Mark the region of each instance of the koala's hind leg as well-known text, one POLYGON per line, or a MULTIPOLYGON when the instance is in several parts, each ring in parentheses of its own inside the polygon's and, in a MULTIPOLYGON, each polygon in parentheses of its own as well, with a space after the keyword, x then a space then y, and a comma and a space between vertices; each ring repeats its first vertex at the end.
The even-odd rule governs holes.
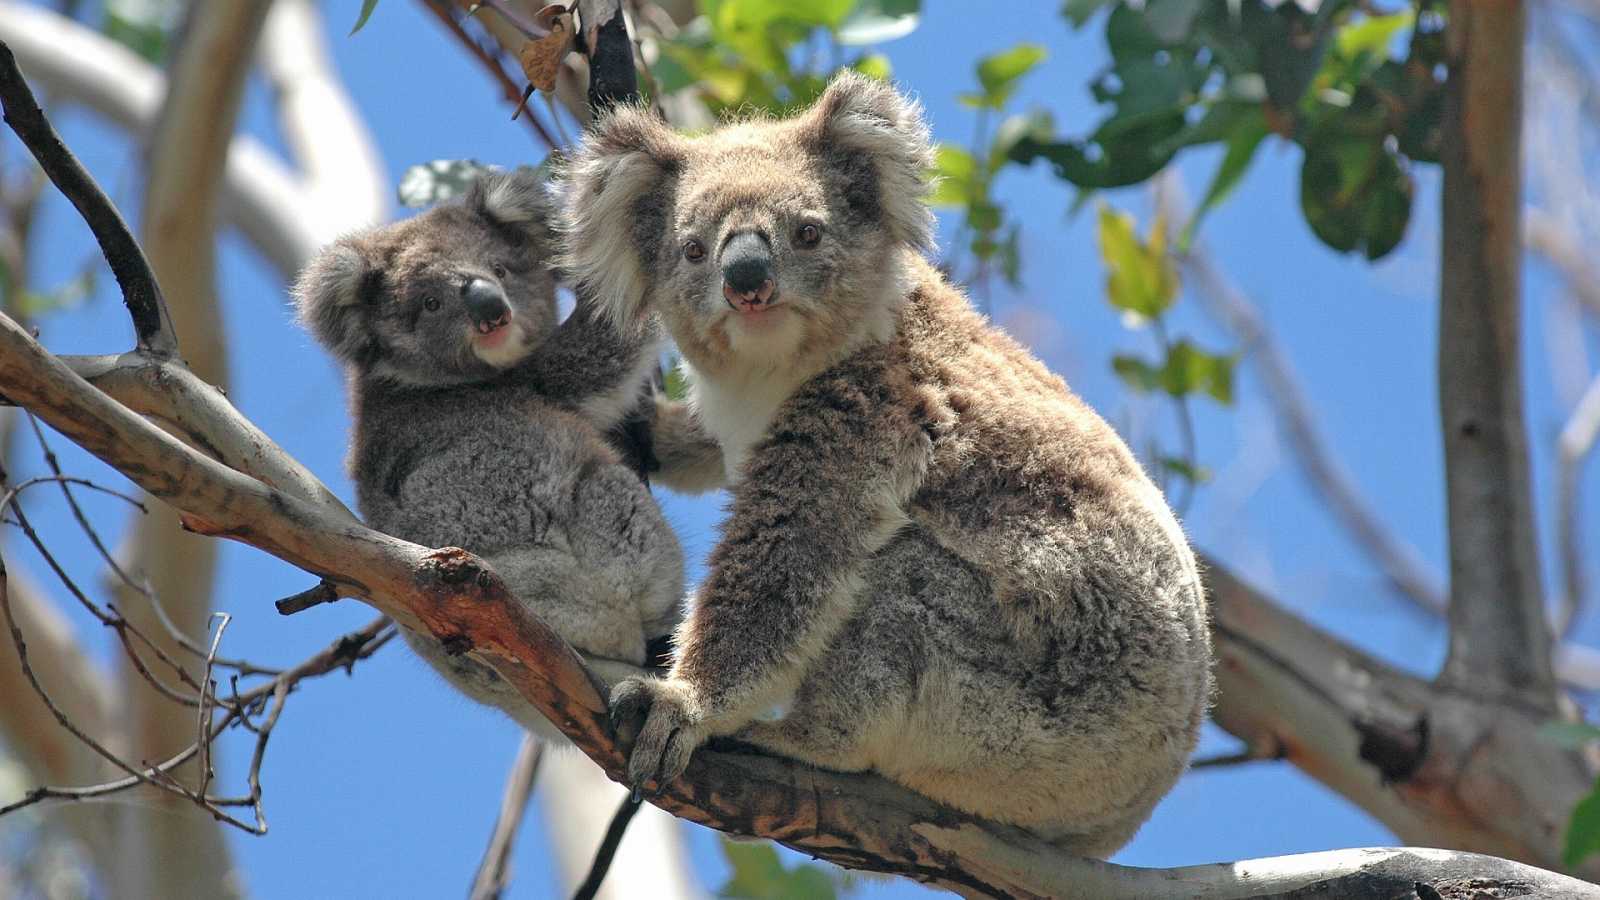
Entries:
POLYGON ((588 471, 573 491, 574 515, 567 532, 573 555, 583 563, 594 588, 609 593, 596 601, 626 607, 642 626, 645 640, 671 633, 683 616, 684 558, 676 536, 647 489, 632 472, 619 465, 606 465, 588 471))

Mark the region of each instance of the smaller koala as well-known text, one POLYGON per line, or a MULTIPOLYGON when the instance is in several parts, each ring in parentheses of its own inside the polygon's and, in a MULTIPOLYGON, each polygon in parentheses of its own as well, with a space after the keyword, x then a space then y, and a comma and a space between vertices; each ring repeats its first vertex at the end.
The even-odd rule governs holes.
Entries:
MULTIPOLYGON (((678 541, 641 480, 602 437, 634 409, 657 357, 655 326, 619 331, 583 300, 560 326, 551 254, 549 197, 532 169, 481 177, 463 197, 408 220, 343 238, 321 252, 301 275, 293 292, 300 320, 347 369, 354 432, 347 464, 357 487, 358 505, 370 526, 429 547, 460 546, 486 558, 517 596, 581 653, 608 683, 637 671, 648 662, 647 644, 671 632, 680 619, 684 565, 678 541)), ((466 654, 452 654, 433 637, 406 630, 407 643, 460 689, 550 739, 560 735, 489 667, 466 654)))

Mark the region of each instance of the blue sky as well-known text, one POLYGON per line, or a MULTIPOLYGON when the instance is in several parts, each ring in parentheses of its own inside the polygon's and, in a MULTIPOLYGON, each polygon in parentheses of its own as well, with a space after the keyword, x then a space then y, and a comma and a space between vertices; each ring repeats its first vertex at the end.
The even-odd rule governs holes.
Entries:
MULTIPOLYGON (((278 729, 264 773, 271 835, 230 838, 255 896, 434 896, 460 894, 479 858, 518 737, 512 723, 459 697, 397 644, 347 678, 326 678, 296 695, 278 729)), ((1439 232, 1437 172, 1421 168, 1413 218, 1402 248, 1377 266, 1333 253, 1314 239, 1297 209, 1298 152, 1269 142, 1235 195, 1208 219, 1201 236, 1220 263, 1257 302, 1296 366, 1323 432, 1381 516, 1439 572, 1445 567, 1444 498, 1435 399, 1435 302, 1439 232)), ((1233 408, 1195 401, 1200 460, 1216 477, 1200 490, 1185 522, 1193 541, 1290 607, 1410 671, 1432 673, 1444 655, 1444 632, 1395 598, 1305 485, 1246 365, 1233 408)), ((388 0, 358 36, 345 36, 358 4, 328 2, 329 38, 349 90, 376 137, 393 183, 411 163, 466 156, 506 166, 538 160, 523 126, 509 122, 498 93, 417 4, 388 0)), ((1090 214, 1069 219, 1070 193, 1045 171, 1012 169, 999 182, 998 195, 1023 228, 1024 288, 995 291, 993 315, 1115 423, 1151 423, 1170 439, 1170 409, 1131 397, 1109 370, 1113 353, 1152 350, 1148 333, 1127 331, 1105 300, 1090 214)), ((1118 861, 1163 866, 1392 842, 1391 835, 1345 801, 1283 764, 1263 763, 1188 775, 1118 861)), ((232 351, 233 401, 350 502, 354 497, 341 466, 348 420, 338 372, 311 340, 292 324, 279 278, 235 233, 222 237, 222 298, 232 351)), ((1026 39, 1046 45, 1050 58, 1023 83, 1013 105, 1047 107, 1064 130, 1086 130, 1099 118, 1085 87, 1106 56, 1097 26, 1074 34, 1057 15, 1058 2, 1010 4, 1005 15, 974 16, 974 6, 933 3, 914 34, 885 46, 898 81, 921 96, 937 137, 964 143, 974 131, 973 115, 953 98, 973 82, 972 61, 1026 39)), ((217 606, 233 615, 226 651, 262 661, 295 661, 372 616, 352 600, 290 618, 278 617, 270 601, 309 586, 308 576, 248 547, 225 544, 217 606)), ((1529 264, 1526 342, 1529 422, 1543 529, 1550 531, 1553 440, 1564 414, 1544 364, 1543 323, 1558 295, 1547 273, 1529 264)), ((65 110, 56 117, 67 139, 130 217, 138 209, 138 148, 85 113, 65 110)), ((109 277, 85 306, 40 322, 43 342, 57 352, 115 352, 131 345, 130 329, 109 277)), ((53 197, 45 209, 34 265, 40 287, 72 277, 93 249, 70 207, 53 197)), ((659 496, 685 543, 697 579, 721 510, 719 499, 659 496)), ((561 896, 543 849, 545 824, 533 821, 519 840, 513 898, 561 896)), ((36 504, 51 541, 88 580, 96 562, 59 510, 36 504)), ((1213 350, 1232 346, 1187 296, 1174 314, 1174 328, 1213 350)), ((714 836, 687 824, 697 869, 714 889, 724 870, 714 836)), ((264 89, 255 83, 246 101, 244 128, 280 147, 264 89)), ((1201 152, 1180 167, 1192 191, 1202 185, 1217 157, 1201 152)), ((864 884, 859 896, 906 897, 922 889, 896 880, 864 884)), ((1146 194, 1131 189, 1105 198, 1147 220, 1146 194)), ((1600 485, 1591 466, 1582 505, 1590 521, 1600 512, 1600 485)), ((78 452, 65 452, 68 469, 104 477, 102 468, 78 452)), ((79 631, 104 659, 112 652, 106 637, 78 620, 79 631)), ((40 571, 14 537, 5 545, 7 562, 40 571)), ((1209 728, 1201 754, 1228 750, 1232 740, 1209 728)), ((225 771, 242 772, 244 745, 229 743, 225 771)), ((103 521, 121 521, 124 510, 96 504, 103 521)), ((1590 616, 1579 634, 1593 644, 1600 633, 1590 616)))

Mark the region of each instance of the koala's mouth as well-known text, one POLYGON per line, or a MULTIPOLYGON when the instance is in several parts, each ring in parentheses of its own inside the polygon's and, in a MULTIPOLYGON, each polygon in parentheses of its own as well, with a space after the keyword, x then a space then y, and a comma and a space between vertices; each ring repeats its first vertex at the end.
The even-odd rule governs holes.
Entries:
POLYGON ((761 313, 769 310, 778 305, 779 299, 777 288, 771 279, 766 279, 754 290, 742 291, 737 290, 725 281, 722 292, 725 300, 734 311, 745 314, 761 313))
POLYGON ((490 325, 486 331, 484 323, 474 323, 475 332, 471 337, 474 352, 482 360, 500 369, 519 361, 528 352, 527 343, 522 325, 513 316, 502 323, 490 325))

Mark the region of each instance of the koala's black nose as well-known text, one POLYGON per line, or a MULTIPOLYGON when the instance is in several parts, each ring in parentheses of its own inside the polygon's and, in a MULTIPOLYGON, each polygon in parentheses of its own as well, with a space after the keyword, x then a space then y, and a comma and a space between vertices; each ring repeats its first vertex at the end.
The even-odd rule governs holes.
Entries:
POLYGON ((741 232, 730 238, 724 247, 721 255, 723 276, 726 287, 738 294, 750 294, 760 291, 764 285, 774 281, 772 254, 767 242, 755 232, 741 232))
POLYGON ((480 332, 488 333, 508 323, 511 311, 504 292, 496 283, 480 278, 470 278, 463 285, 461 289, 464 304, 470 318, 480 332))

